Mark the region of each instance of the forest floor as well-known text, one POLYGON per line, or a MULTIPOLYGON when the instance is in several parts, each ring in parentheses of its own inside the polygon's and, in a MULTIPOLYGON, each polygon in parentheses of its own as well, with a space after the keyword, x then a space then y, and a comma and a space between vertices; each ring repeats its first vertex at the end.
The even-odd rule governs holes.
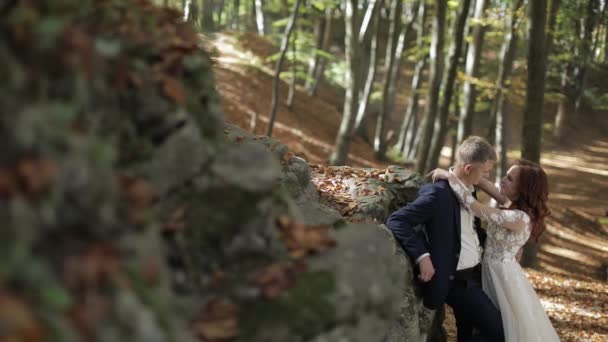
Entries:
MULTIPOLYGON (((608 341, 608 175, 608 136, 579 130, 568 136, 568 145, 549 142, 544 143, 541 163, 549 175, 550 195, 549 205, 553 215, 548 219, 548 229, 542 237, 538 255, 539 265, 536 269, 525 269, 562 341, 608 341)), ((272 65, 262 59, 276 51, 273 44, 252 34, 240 35, 221 34, 208 40, 213 50, 217 87, 222 96, 226 120, 256 134, 265 134, 271 103, 273 74, 272 65)), ((340 124, 342 96, 336 89, 324 84, 320 86, 316 96, 310 97, 301 89, 297 90, 292 108, 288 109, 285 104, 288 88, 286 83, 282 83, 280 89, 280 101, 273 133, 273 137, 288 145, 291 151, 312 163, 324 164, 329 156, 340 124)), ((358 136, 352 142, 349 158, 349 166, 384 168, 391 163, 374 161, 372 147, 358 136)), ((452 342, 455 338, 454 320, 448 308, 444 325, 452 342)), ((399 122, 389 122, 388 127, 398 127, 399 122)), ((447 158, 443 158, 442 166, 447 166, 447 158)))

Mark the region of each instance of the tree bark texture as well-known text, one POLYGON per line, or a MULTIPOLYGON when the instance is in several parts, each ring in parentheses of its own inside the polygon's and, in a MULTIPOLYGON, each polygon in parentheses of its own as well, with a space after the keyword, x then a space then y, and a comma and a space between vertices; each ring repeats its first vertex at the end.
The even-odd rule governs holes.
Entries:
POLYGON ((280 74, 287 50, 288 50, 290 38, 295 26, 301 0, 296 0, 293 7, 292 13, 284 34, 281 45, 280 56, 277 62, 275 70, 275 75, 273 81, 273 92, 271 106, 271 110, 266 136, 272 136, 272 132, 278 106, 280 78, 280 74))
POLYGON ((477 93, 473 80, 479 76, 478 72, 483 44, 483 40, 486 28, 480 22, 485 16, 485 12, 489 4, 489 0, 477 0, 472 25, 476 25, 473 28, 473 42, 468 46, 465 68, 465 79, 463 85, 463 104, 459 118, 458 135, 458 140, 460 144, 467 136, 471 134, 477 93))
POLYGON ((434 131, 428 156, 424 174, 429 172, 437 167, 441 151, 444 144, 448 126, 448 119, 449 113, 459 61, 462 53, 464 31, 471 0, 462 0, 460 4, 459 12, 452 28, 453 36, 448 58, 448 67, 446 71, 442 85, 442 92, 443 96, 439 110, 439 114, 434 123, 434 131))
POLYGON ((417 169, 419 173, 423 172, 428 158, 429 151, 434 126, 434 122, 437 115, 442 74, 443 74, 444 52, 445 25, 447 5, 447 0, 435 0, 435 15, 433 21, 433 31, 429 61, 430 65, 429 80, 429 89, 427 97, 427 106, 422 125, 421 126, 423 130, 418 151, 417 169))

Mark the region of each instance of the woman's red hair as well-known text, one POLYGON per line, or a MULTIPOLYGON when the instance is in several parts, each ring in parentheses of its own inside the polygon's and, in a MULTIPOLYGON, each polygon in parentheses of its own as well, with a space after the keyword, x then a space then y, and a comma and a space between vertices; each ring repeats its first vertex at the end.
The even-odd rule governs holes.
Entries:
POLYGON ((540 236, 546 228, 544 221, 545 217, 549 216, 550 212, 547 206, 548 194, 548 180, 546 174, 539 164, 523 159, 515 161, 514 165, 519 167, 519 174, 517 182, 518 199, 512 203, 512 208, 517 208, 527 213, 531 219, 531 233, 529 241, 537 242, 540 236))

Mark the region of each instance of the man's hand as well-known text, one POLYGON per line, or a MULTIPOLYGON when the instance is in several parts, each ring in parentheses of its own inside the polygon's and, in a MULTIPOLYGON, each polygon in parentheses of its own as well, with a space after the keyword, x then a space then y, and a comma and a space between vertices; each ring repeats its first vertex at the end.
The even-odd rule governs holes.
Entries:
POLYGON ((427 177, 431 179, 433 183, 434 182, 435 182, 442 179, 448 179, 448 178, 450 174, 448 171, 438 168, 436 168, 428 174, 427 173, 427 177))
POLYGON ((427 256, 422 259, 421 259, 419 263, 420 273, 418 277, 422 282, 427 282, 431 280, 435 272, 435 270, 431 260, 430 256, 427 256))

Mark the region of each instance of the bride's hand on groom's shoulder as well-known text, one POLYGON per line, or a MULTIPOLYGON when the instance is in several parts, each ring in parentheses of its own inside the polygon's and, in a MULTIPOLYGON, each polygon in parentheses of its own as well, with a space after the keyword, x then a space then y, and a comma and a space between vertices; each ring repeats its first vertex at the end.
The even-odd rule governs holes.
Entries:
POLYGON ((442 179, 448 179, 450 173, 448 171, 438 168, 436 168, 428 174, 427 173, 427 178, 428 178, 433 182, 435 182, 442 179))

